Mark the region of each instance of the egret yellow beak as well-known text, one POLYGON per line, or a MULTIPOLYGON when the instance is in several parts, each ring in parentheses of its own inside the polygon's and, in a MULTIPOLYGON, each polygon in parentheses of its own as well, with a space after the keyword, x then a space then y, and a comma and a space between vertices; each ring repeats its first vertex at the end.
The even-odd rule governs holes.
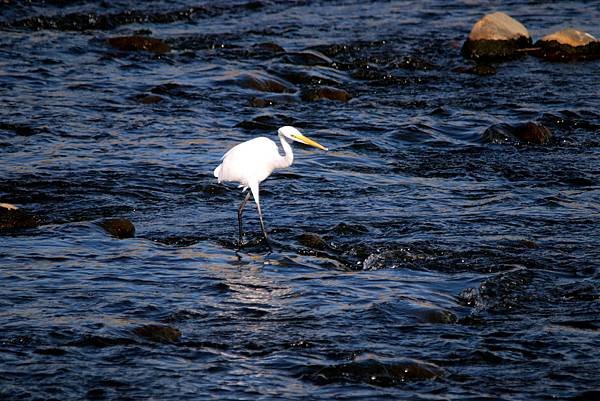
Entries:
POLYGON ((297 141, 303 143, 307 145, 311 146, 327 151, 328 149, 315 141, 307 137, 302 134, 296 134, 292 137, 297 141))

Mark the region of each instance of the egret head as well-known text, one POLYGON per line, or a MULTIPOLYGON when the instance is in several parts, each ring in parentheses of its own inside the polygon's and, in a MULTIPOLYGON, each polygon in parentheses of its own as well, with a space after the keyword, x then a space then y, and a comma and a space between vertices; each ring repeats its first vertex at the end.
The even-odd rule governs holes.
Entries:
POLYGON ((325 147, 305 136, 297 129, 291 126, 284 126, 278 129, 278 134, 290 140, 302 143, 311 146, 327 151, 328 149, 325 147))

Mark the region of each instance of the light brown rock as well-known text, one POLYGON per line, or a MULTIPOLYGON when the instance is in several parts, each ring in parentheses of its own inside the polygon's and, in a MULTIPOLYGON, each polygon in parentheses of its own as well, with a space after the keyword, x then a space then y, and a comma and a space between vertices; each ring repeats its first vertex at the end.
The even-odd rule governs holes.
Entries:
POLYGON ((516 39, 522 36, 528 38, 530 37, 528 30, 518 21, 503 12, 496 12, 486 15, 476 23, 475 23, 467 39, 474 41, 479 40, 507 40, 516 39))
POLYGON ((544 36, 540 41, 557 41, 558 43, 575 47, 588 45, 590 43, 599 41, 595 37, 588 33, 571 28, 569 28, 544 36))

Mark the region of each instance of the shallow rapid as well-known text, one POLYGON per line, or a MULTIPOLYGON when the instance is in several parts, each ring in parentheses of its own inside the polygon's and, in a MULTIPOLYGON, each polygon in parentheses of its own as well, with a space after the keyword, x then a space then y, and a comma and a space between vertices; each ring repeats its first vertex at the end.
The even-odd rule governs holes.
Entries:
MULTIPOLYGON (((7 2, 0 7, 0 202, 15 204, 36 219, 32 228, 0 229, 0 399, 313 399, 365 399, 600 400, 598 348, 600 325, 600 61, 548 62, 529 56, 487 66, 483 75, 467 73, 472 65, 459 51, 474 21, 499 7, 494 2, 210 1, 91 2, 85 1, 7 2), (258 135, 276 139, 277 127, 291 125, 330 149, 327 153, 297 144, 293 167, 274 174, 261 185, 261 204, 274 252, 263 244, 256 209, 249 205, 244 215, 248 246, 238 248, 237 208, 244 196, 239 189, 218 184, 212 173, 227 149, 258 135), (552 134, 544 145, 490 139, 488 128, 538 123, 552 134), (123 239, 107 233, 103 221, 126 218, 135 226, 135 236, 123 239)), ((600 2, 539 2, 503 1, 501 9, 524 24, 535 39, 564 26, 575 26, 599 37, 600 2)))

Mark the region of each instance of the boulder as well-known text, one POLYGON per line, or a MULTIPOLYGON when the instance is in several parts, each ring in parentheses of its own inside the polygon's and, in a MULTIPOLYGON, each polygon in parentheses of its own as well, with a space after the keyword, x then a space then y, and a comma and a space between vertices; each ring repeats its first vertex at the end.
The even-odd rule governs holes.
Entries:
POLYGON ((169 45, 161 40, 149 37, 139 36, 122 36, 120 37, 115 37, 107 39, 108 44, 114 48, 123 51, 146 51, 156 53, 168 53, 171 49, 169 45))
POLYGON ((589 33, 569 28, 545 36, 536 42, 534 50, 530 53, 535 56, 552 61, 566 61, 591 60, 600 58, 600 41, 589 33))
POLYGON ((483 134, 482 138, 486 143, 505 144, 545 144, 549 142, 552 137, 552 135, 549 129, 540 123, 528 122, 523 124, 511 125, 505 123, 494 125, 487 129, 483 134))
POLYGON ((135 228, 133 224, 129 219, 121 218, 110 218, 102 221, 99 224, 106 232, 120 239, 129 238, 133 237, 135 234, 135 228))
POLYGON ((483 18, 476 22, 462 48, 462 53, 465 57, 476 60, 500 60, 509 59, 521 56, 526 52, 521 50, 532 46, 532 41, 531 37, 527 29, 518 21, 503 12, 495 12, 484 16, 483 18))

